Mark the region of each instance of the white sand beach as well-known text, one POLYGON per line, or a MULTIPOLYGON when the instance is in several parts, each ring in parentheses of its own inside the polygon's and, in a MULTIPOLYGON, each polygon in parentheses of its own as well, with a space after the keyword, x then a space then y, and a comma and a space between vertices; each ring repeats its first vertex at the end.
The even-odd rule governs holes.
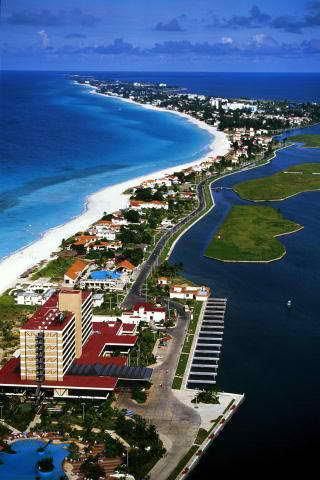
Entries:
MULTIPOLYGON (((130 198, 122 193, 127 189, 137 185, 146 180, 160 178, 166 175, 203 162, 208 158, 225 155, 228 151, 230 147, 228 139, 226 135, 215 128, 186 114, 169 110, 160 109, 151 105, 144 105, 136 104, 144 108, 148 108, 158 111, 166 111, 172 114, 180 115, 200 128, 204 129, 214 136, 213 140, 210 146, 210 150, 205 156, 194 161, 151 173, 147 175, 131 179, 125 182, 110 186, 92 194, 87 199, 83 213, 64 224, 56 227, 47 231, 37 240, 18 251, 3 259, 0 263, 0 293, 15 285, 19 276, 32 267, 42 261, 48 259, 53 252, 57 251, 62 240, 67 238, 78 232, 86 229, 94 222, 101 218, 104 212, 110 213, 126 207, 130 198)), ((114 97, 120 100, 135 103, 129 100, 114 97)), ((97 93, 91 88, 92 93, 97 93)))

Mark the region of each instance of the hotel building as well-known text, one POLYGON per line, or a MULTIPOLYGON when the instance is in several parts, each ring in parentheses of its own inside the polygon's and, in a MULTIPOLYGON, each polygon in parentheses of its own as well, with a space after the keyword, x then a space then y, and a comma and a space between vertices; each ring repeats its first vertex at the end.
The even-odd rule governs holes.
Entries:
POLYGON ((7 362, 0 370, 0 393, 37 396, 41 393, 49 397, 80 398, 106 398, 115 388, 119 379, 139 381, 150 380, 152 369, 127 366, 127 355, 137 341, 136 326, 115 320, 109 323, 92 321, 92 312, 93 296, 91 292, 68 289, 64 289, 54 293, 20 329, 20 353, 7 362), (112 355, 113 350, 117 350, 117 356, 112 355))

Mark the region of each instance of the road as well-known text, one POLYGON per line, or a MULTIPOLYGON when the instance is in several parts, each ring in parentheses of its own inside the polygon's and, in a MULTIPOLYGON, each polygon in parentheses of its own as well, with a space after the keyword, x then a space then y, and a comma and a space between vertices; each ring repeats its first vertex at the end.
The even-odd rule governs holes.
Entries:
POLYGON ((195 410, 186 406, 178 400, 174 395, 171 388, 172 381, 175 373, 177 361, 182 347, 187 325, 189 319, 182 306, 175 302, 171 302, 171 307, 177 309, 179 314, 176 328, 169 333, 174 337, 165 353, 161 350, 161 355, 165 356, 164 362, 160 365, 154 368, 152 379, 153 386, 151 387, 147 402, 141 406, 130 399, 127 393, 118 398, 117 405, 120 408, 126 408, 131 410, 149 420, 155 425, 162 440, 167 450, 166 456, 157 463, 150 473, 151 480, 166 480, 170 473, 193 444, 196 435, 200 425, 200 417, 195 410))
POLYGON ((122 308, 128 308, 138 301, 141 301, 141 290, 153 267, 158 264, 159 257, 166 243, 170 238, 173 235, 184 225, 194 218, 203 211, 206 209, 206 202, 204 192, 204 186, 205 180, 197 184, 197 189, 198 205, 196 209, 190 213, 171 228, 160 238, 149 257, 142 265, 139 273, 129 290, 122 304, 122 308))
MULTIPOLYGON (((171 333, 173 338, 165 353, 160 352, 165 358, 162 364, 154 368, 152 378, 152 385, 146 404, 140 405, 131 399, 129 394, 123 394, 118 398, 117 407, 130 409, 147 419, 155 425, 167 451, 165 457, 158 462, 150 473, 150 480, 166 480, 171 472, 193 444, 201 422, 200 417, 196 411, 180 402, 174 395, 171 386, 182 347, 189 318, 182 305, 170 300, 170 309, 177 309, 178 315, 177 325, 171 333)), ((198 205, 196 209, 181 220, 163 235, 157 243, 148 258, 141 267, 140 271, 123 302, 122 307, 127 308, 142 300, 141 291, 153 267, 158 264, 159 257, 166 243, 180 228, 205 211, 206 203, 204 192, 204 181, 197 185, 198 205)))

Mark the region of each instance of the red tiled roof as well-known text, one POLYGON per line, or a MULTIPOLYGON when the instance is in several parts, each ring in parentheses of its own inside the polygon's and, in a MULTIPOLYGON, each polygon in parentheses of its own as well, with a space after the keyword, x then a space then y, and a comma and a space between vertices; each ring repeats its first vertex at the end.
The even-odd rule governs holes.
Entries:
MULTIPOLYGON (((55 292, 25 323, 22 327, 22 329, 29 330, 36 330, 40 329, 52 330, 56 331, 63 330, 70 321, 73 318, 74 314, 70 312, 64 312, 64 318, 60 320, 60 315, 61 313, 58 308, 58 300, 59 292, 55 292)), ((77 293, 77 294, 81 295, 82 303, 84 303, 86 299, 92 295, 92 293, 88 291, 84 291, 69 289, 61 289, 60 291, 65 294, 73 294, 77 293)))
POLYGON ((22 327, 22 329, 29 330, 47 329, 48 330, 63 330, 66 325, 70 322, 74 315, 70 312, 64 313, 64 317, 60 319, 61 313, 58 308, 58 293, 56 292, 28 319, 22 327))
POLYGON ((68 269, 65 273, 65 275, 74 280, 78 278, 77 277, 90 265, 88 263, 80 259, 77 259, 68 269))
POLYGON ((125 260, 121 261, 121 262, 117 264, 117 268, 123 268, 129 270, 134 270, 135 266, 131 262, 127 260, 125 260))
POLYGON ((139 206, 147 204, 165 205, 166 205, 166 202, 157 200, 144 201, 140 200, 131 200, 130 203, 131 206, 139 206))
POLYGON ((123 323, 122 328, 123 332, 134 332, 136 328, 136 325, 131 323, 123 323))
MULTIPOLYGON (((83 388, 96 389, 113 390, 117 383, 118 379, 114 377, 102 376, 91 376, 65 375, 63 381, 46 381, 42 382, 42 387, 62 387, 66 388, 70 387, 79 389, 83 388)), ((31 380, 22 380, 20 377, 20 358, 13 358, 4 365, 0 371, 0 385, 32 386, 36 386, 38 382, 31 380)))
POLYGON ((126 332, 134 331, 130 324, 124 324, 120 321, 118 321, 113 324, 96 322, 93 323, 93 333, 89 338, 86 344, 84 345, 82 354, 80 358, 75 361, 78 363, 84 364, 105 363, 114 363, 126 365, 126 357, 105 357, 101 356, 104 347, 108 345, 116 345, 129 347, 133 347, 137 340, 137 336, 119 333, 121 330, 121 326, 125 333, 126 332), (115 360, 117 358, 120 360, 115 360))

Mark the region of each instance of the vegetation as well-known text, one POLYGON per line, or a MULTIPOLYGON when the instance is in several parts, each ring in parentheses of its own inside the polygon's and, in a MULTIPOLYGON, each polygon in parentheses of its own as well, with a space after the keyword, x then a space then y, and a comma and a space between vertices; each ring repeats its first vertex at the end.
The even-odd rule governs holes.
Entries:
POLYGON ((173 471, 172 471, 167 480, 175 480, 176 478, 188 463, 190 459, 191 459, 198 449, 198 446, 194 445, 193 445, 180 461, 173 471))
POLYGON ((142 386, 137 385, 137 386, 134 387, 132 391, 132 399, 136 401, 138 403, 143 404, 147 400, 148 394, 145 388, 142 386))
POLYGON ((120 232, 118 235, 118 239, 124 243, 122 244, 150 244, 152 241, 152 233, 149 227, 143 224, 134 224, 129 227, 125 226, 121 226, 120 232))
POLYGON ((135 266, 139 265, 143 260, 144 255, 142 249, 140 248, 126 248, 122 250, 122 255, 128 260, 135 266))
POLYGON ((69 455, 68 458, 72 460, 79 460, 80 456, 80 450, 78 445, 74 442, 70 442, 68 446, 69 455))
POLYGON ((35 311, 36 307, 20 305, 17 305, 13 296, 6 293, 1 295, 0 296, 0 360, 1 358, 1 350, 3 350, 5 354, 9 355, 17 347, 19 339, 18 327, 22 325, 26 319, 28 315, 35 311))
POLYGON ((234 190, 243 198, 255 201, 272 201, 281 200, 293 195, 295 195, 302 192, 316 190, 320 189, 320 163, 305 163, 291 167, 286 170, 267 177, 247 181, 235 185, 234 190))
POLYGON ((51 457, 45 457, 37 462, 37 467, 39 471, 44 472, 50 472, 54 469, 53 458, 51 457))
POLYGON ((304 143, 304 147, 319 148, 320 148, 320 134, 306 134, 304 135, 298 135, 290 137, 289 136, 289 140, 291 140, 295 142, 302 142, 304 143))
POLYGON ((139 223, 141 218, 139 213, 137 210, 129 209, 125 209, 123 213, 124 217, 128 222, 135 223, 139 223))
POLYGON ((0 395, 0 402, 3 406, 3 415, 4 421, 10 425, 18 430, 24 431, 35 416, 36 410, 33 402, 24 401, 17 397, 8 397, 4 395, 0 395))
POLYGON ((196 446, 197 445, 201 445, 205 440, 209 434, 209 433, 206 429, 200 428, 198 431, 195 441, 196 446))
POLYGON ((55 280, 61 280, 65 272, 71 265, 74 261, 74 258, 70 257, 66 258, 62 257, 59 257, 50 261, 49 261, 47 265, 37 271, 32 275, 32 279, 37 279, 42 277, 46 277, 55 280))
POLYGON ((86 479, 94 480, 98 480, 102 478, 105 478, 105 472, 103 468, 98 464, 98 458, 96 457, 90 456, 81 464, 80 468, 80 472, 84 477, 86 479))
POLYGON ((138 480, 145 478, 145 477, 157 461, 165 454, 165 450, 154 425, 149 424, 146 420, 139 416, 135 415, 132 420, 128 420, 123 416, 119 416, 116 423, 115 428, 116 433, 124 439, 132 447, 129 451, 129 465, 128 472, 133 475, 138 480))
POLYGON ((192 317, 189 322, 187 331, 182 349, 173 381, 172 386, 173 389, 180 389, 182 385, 183 377, 184 376, 194 338, 194 336, 198 323, 200 316, 202 306, 202 302, 196 301, 188 301, 192 310, 192 317))
POLYGON ((105 448, 104 452, 107 458, 112 458, 119 457, 123 454, 124 448, 120 441, 116 439, 113 438, 110 434, 106 433, 104 441, 105 448))
POLYGON ((134 195, 133 194, 131 198, 137 200, 149 202, 147 201, 155 201, 153 200, 161 201, 164 199, 163 194, 167 191, 167 187, 166 186, 162 186, 158 188, 157 188, 155 192, 154 192, 152 188, 146 188, 140 187, 136 189, 134 195))
POLYGON ((275 237, 293 232, 303 228, 298 224, 284 218, 280 212, 270 207, 264 206, 247 206, 237 205, 232 208, 225 221, 217 234, 213 238, 206 251, 206 256, 215 259, 225 261, 271 261, 281 258, 286 252, 282 243, 275 237))
POLYGON ((183 266, 181 263, 177 264, 171 264, 167 261, 165 261, 158 267, 157 271, 157 275, 159 276, 163 276, 172 278, 177 276, 180 271, 182 270, 183 266))
POLYGON ((110 315, 114 316, 121 315, 122 310, 119 307, 119 305, 123 299, 123 298, 125 294, 122 292, 106 292, 108 293, 104 293, 104 301, 102 305, 94 308, 94 314, 97 315, 110 315))
POLYGON ((216 388, 213 388, 209 389, 203 390, 197 393, 195 397, 192 401, 192 403, 196 403, 215 404, 220 404, 219 400, 218 391, 216 388))
POLYGON ((143 327, 139 326, 139 334, 137 342, 130 352, 130 365, 133 366, 139 365, 140 366, 147 366, 153 364, 156 360, 152 352, 155 344, 156 339, 160 336, 159 332, 155 332, 149 327, 143 327))

